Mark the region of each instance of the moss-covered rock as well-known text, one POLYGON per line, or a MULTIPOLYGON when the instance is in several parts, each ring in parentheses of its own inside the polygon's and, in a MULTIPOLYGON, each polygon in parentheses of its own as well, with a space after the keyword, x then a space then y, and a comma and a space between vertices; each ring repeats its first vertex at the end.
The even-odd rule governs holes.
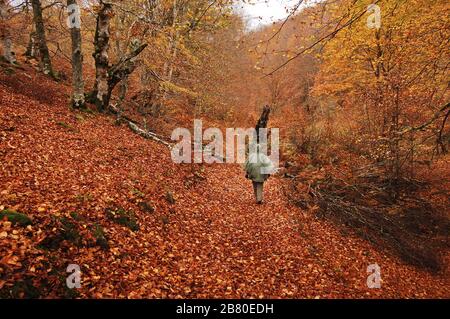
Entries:
POLYGON ((126 209, 120 208, 109 208, 107 209, 106 210, 106 214, 109 219, 116 223, 127 227, 133 231, 137 231, 139 230, 139 226, 133 212, 129 211, 124 210, 126 209))
POLYGON ((47 236, 40 244, 38 248, 48 250, 54 250, 58 249, 63 241, 66 240, 78 246, 82 246, 82 237, 78 229, 77 224, 66 217, 58 217, 52 216, 53 222, 54 227, 57 228, 57 233, 47 236))
POLYGON ((21 213, 16 212, 12 210, 4 210, 0 211, 0 220, 2 220, 6 217, 10 222, 16 225, 25 226, 31 225, 32 223, 32 219, 26 215, 21 213))
POLYGON ((67 240, 79 246, 81 245, 82 239, 82 238, 78 230, 78 229, 77 225, 65 217, 61 217, 60 220, 62 227, 61 232, 60 232, 64 240, 67 240))
POLYGON ((101 248, 105 250, 109 249, 109 244, 107 238, 106 238, 104 230, 102 226, 98 224, 94 224, 91 230, 92 232, 92 234, 96 240, 96 245, 100 246, 101 248))
POLYGON ((75 116, 76 120, 80 121, 81 122, 82 122, 86 119, 80 114, 76 114, 75 116))
POLYGON ((76 212, 71 212, 70 214, 71 218, 72 218, 76 221, 81 221, 82 219, 82 217, 76 212))
POLYGON ((77 131, 74 127, 67 123, 60 121, 61 122, 57 122, 56 124, 61 127, 66 129, 71 132, 77 132, 77 131))
POLYGON ((143 198, 146 195, 143 192, 138 189, 132 189, 131 192, 131 194, 137 197, 143 198))
POLYGON ((170 224, 169 223, 170 221, 168 216, 167 215, 163 215, 162 217, 161 215, 161 220, 163 224, 164 225, 170 224))
POLYGON ((21 299, 25 298, 26 299, 36 299, 40 297, 40 293, 39 289, 33 285, 32 280, 27 278, 27 279, 22 280, 15 282, 13 286, 11 287, 6 286, 0 289, 0 299, 8 299, 12 298, 16 299, 20 298, 21 299))
POLYGON ((149 213, 153 213, 155 210, 155 209, 154 205, 150 202, 144 201, 139 203, 139 207, 145 212, 149 213))
POLYGON ((172 192, 168 191, 166 194, 166 198, 167 202, 173 205, 173 203, 174 205, 176 201, 172 192))

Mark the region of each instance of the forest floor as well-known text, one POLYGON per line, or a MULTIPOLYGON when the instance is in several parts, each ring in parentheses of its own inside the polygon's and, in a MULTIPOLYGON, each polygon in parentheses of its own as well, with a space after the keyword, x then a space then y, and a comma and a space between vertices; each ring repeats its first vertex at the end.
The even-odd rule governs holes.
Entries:
POLYGON ((279 177, 272 177, 265 185, 265 203, 258 206, 254 202, 251 184, 245 177, 239 165, 177 165, 172 162, 169 150, 163 145, 136 136, 126 125, 116 126, 111 116, 75 111, 68 109, 68 86, 56 83, 30 71, 17 69, 0 74, 0 210, 8 209, 31 216, 32 224, 27 227, 0 220, 0 295, 24 297, 205 298, 357 298, 450 297, 450 281, 447 267, 443 272, 435 274, 410 266, 351 233, 344 233, 334 225, 289 203, 285 193, 288 181, 279 177), (69 291, 66 287, 66 267, 70 264, 79 264, 82 272, 80 289, 69 291), (375 262, 380 266, 382 282, 379 289, 367 288, 367 267, 375 262))

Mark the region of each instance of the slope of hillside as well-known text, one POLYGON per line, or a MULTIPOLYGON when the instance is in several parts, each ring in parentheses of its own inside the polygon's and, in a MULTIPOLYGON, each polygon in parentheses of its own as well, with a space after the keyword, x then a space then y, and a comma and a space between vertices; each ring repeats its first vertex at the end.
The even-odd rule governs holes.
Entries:
POLYGON ((26 68, 0 73, 0 209, 24 213, 32 219, 31 224, 0 220, 0 297, 35 297, 205 298, 212 297, 237 298, 293 298, 450 297, 448 273, 433 275, 404 264, 354 236, 341 234, 334 226, 305 213, 288 203, 284 194, 285 180, 273 177, 267 184, 266 205, 254 205, 251 186, 238 165, 176 165, 171 160, 169 150, 164 146, 133 134, 125 125, 116 126, 113 117, 68 109, 68 87, 54 82, 26 68), (367 289, 367 266, 376 262, 381 266, 382 289, 367 289), (66 288, 66 268, 71 263, 81 267, 81 288, 72 290, 66 288))

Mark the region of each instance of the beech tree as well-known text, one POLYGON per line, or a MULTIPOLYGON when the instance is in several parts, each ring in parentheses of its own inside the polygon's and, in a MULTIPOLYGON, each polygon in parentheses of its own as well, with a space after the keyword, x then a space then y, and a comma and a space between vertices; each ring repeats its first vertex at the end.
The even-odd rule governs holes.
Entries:
POLYGON ((39 49, 39 57, 41 66, 43 73, 52 77, 55 77, 53 70, 46 38, 45 27, 43 20, 41 2, 38 0, 31 0, 32 5, 33 9, 33 18, 35 26, 37 45, 39 49))
POLYGON ((71 103, 74 108, 80 108, 84 107, 85 99, 84 94, 83 70, 82 65, 83 61, 82 46, 81 26, 80 15, 80 9, 76 1, 77 0, 67 0, 68 11, 69 17, 69 23, 71 35, 72 53, 72 84, 73 88, 72 99, 71 103))
POLYGON ((2 43, 3 55, 4 60, 12 64, 16 63, 15 51, 14 53, 13 48, 11 36, 11 32, 8 24, 10 15, 9 10, 10 8, 6 0, 0 0, 0 38, 2 43))
POLYGON ((112 92, 116 85, 134 71, 137 66, 137 57, 147 46, 147 44, 141 44, 138 39, 134 39, 127 53, 122 56, 115 65, 110 65, 109 58, 110 25, 111 19, 114 16, 113 3, 106 1, 100 1, 98 12, 96 19, 96 28, 94 40, 94 51, 93 55, 95 62, 96 74, 96 78, 93 90, 88 94, 88 100, 97 106, 98 110, 102 112, 108 110, 112 92))

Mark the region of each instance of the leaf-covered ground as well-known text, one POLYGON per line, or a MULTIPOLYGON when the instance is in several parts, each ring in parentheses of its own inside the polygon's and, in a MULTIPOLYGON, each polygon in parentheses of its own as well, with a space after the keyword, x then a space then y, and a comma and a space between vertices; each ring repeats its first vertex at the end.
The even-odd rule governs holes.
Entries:
POLYGON ((266 203, 261 206, 254 204, 251 185, 245 178, 240 167, 235 165, 188 166, 172 164, 168 148, 133 134, 125 125, 116 126, 112 117, 68 110, 68 88, 31 72, 17 70, 12 74, 0 74, 0 208, 23 213, 33 218, 31 225, 0 221, 0 296, 36 297, 193 298, 295 298, 450 297, 448 270, 436 275, 407 265, 351 234, 343 234, 334 226, 289 204, 284 193, 286 180, 274 177, 266 184, 266 203), (75 291, 65 290, 66 266, 77 263, 82 268, 82 288, 75 291), (381 265, 382 289, 367 289, 367 266, 374 263, 381 265), (130 222, 140 229, 130 229, 130 222))

